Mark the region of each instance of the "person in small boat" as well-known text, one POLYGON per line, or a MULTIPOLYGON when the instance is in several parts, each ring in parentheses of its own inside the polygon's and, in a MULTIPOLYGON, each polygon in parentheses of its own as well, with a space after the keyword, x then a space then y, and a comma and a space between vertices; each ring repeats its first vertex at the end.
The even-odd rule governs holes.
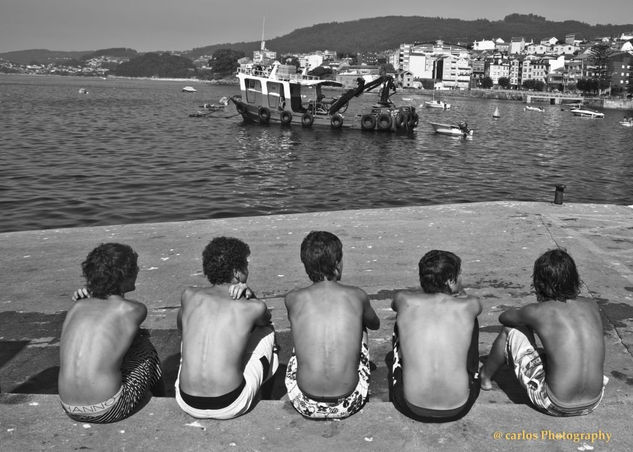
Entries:
POLYGON ((470 130, 466 121, 460 121, 458 124, 459 129, 462 131, 464 136, 467 136, 470 132, 470 130))
POLYGON ((368 397, 370 370, 367 328, 374 330, 380 327, 380 320, 370 304, 368 296, 361 288, 340 284, 342 272, 342 244, 337 236, 327 231, 312 231, 304 239, 301 245, 301 258, 308 276, 313 283, 307 287, 291 291, 284 298, 290 322, 294 347, 292 355, 288 362, 285 380, 288 396, 294 408, 304 417, 314 419, 341 419, 353 415, 363 407, 368 397))

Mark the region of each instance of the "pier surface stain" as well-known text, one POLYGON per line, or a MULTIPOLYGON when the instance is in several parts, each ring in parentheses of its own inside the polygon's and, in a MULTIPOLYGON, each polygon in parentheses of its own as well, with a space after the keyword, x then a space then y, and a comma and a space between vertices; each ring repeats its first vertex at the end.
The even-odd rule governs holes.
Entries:
POLYGON ((613 370, 615 371, 611 371, 611 375, 617 379, 624 382, 625 383, 630 386, 633 386, 633 378, 628 376, 627 375, 620 372, 613 370))

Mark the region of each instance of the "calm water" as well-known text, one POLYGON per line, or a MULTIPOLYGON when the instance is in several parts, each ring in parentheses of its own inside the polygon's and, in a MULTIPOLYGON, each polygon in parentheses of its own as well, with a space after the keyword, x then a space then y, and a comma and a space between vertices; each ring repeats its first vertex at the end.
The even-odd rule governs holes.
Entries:
MULTIPOLYGON (((137 80, 116 80, 0 75, 0 231, 129 223, 171 221, 298 212, 500 200, 553 201, 554 184, 566 184, 565 202, 633 204, 633 129, 617 125, 625 113, 607 109, 604 121, 576 118, 558 106, 547 106, 545 113, 525 112, 521 102, 454 98, 448 99, 455 107, 449 111, 421 110, 420 128, 410 136, 354 131, 287 129, 244 124, 231 107, 214 118, 189 118, 201 104, 216 102, 223 95, 237 94, 239 88, 194 84, 197 93, 183 93, 180 88, 192 82, 137 80), (476 131, 473 140, 460 140, 434 134, 427 121, 447 121, 466 119, 476 131), (498 105, 502 117, 494 121, 491 114, 498 105), (78 94, 79 88, 87 88, 89 95, 78 94)), ((405 92, 392 97, 398 103, 420 104, 429 97, 405 92)), ((375 102, 375 95, 365 95, 364 102, 375 102)))

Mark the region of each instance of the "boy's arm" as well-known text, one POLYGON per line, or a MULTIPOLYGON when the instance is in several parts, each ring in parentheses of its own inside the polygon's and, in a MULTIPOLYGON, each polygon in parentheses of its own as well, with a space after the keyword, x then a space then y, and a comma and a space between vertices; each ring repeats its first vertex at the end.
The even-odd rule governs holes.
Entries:
POLYGON ((90 293, 86 287, 75 290, 75 291, 72 296, 72 301, 76 301, 90 297, 90 293))
POLYGON ((475 317, 477 317, 482 311, 482 306, 479 298, 471 295, 466 295, 466 300, 469 304, 469 306, 471 309, 475 317))
POLYGON ((257 326, 267 326, 271 324, 271 313, 266 304, 262 301, 258 300, 254 300, 253 302, 258 303, 258 315, 254 323, 257 326))
POLYGON ((499 322, 506 326, 511 327, 527 326, 532 328, 538 317, 538 304, 531 304, 520 308, 515 308, 504 311, 499 317, 499 322))
POLYGON ((374 330, 378 330, 380 326, 380 320, 377 315, 370 303, 369 299, 366 293, 361 291, 362 292, 363 314, 363 326, 369 329, 374 330))
POLYGON ((183 291, 181 295, 181 305, 177 313, 177 327, 180 332, 182 332, 182 323, 183 307, 185 304, 186 300, 187 300, 195 293, 192 289, 191 287, 186 287, 183 291))
POLYGON ((177 314, 177 327, 178 331, 182 332, 182 308, 179 308, 177 314))
POLYGON ((391 307, 392 311, 398 312, 400 305, 403 296, 401 292, 396 292, 392 300, 391 307))
POLYGON ((257 298, 252 290, 244 283, 237 283, 239 284, 234 284, 229 287, 229 294, 235 301, 243 296, 247 299, 257 298))
POLYGON ((131 300, 127 300, 133 307, 132 313, 132 317, 137 326, 140 326, 147 317, 147 307, 142 303, 137 301, 131 300))

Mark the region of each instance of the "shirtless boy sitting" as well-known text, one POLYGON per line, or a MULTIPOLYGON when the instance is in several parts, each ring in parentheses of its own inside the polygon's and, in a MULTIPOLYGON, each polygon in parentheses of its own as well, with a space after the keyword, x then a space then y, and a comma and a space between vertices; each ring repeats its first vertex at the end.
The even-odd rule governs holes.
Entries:
POLYGON ((275 333, 270 320, 271 316, 266 304, 256 298, 247 286, 249 246, 236 238, 216 237, 203 250, 203 272, 212 286, 200 289, 191 287, 184 290, 178 315, 178 328, 182 331, 181 360, 175 391, 176 400, 181 409, 195 418, 230 419, 244 414, 253 406, 262 384, 277 371, 278 360, 275 350, 275 333))
POLYGON ((115 422, 127 417, 140 408, 151 396, 150 392, 160 396, 164 390, 159 359, 146 331, 138 329, 148 314, 145 304, 124 298, 126 293, 134 290, 138 272, 137 255, 129 246, 115 243, 105 243, 92 250, 82 264, 83 274, 87 281, 87 288, 75 292, 76 303, 67 313, 62 330, 60 349, 60 366, 58 389, 63 408, 70 418, 80 422, 99 423, 115 422))
POLYGON ((478 336, 479 328, 477 318, 482 309, 478 298, 464 294, 461 285, 461 259, 453 253, 447 251, 433 250, 424 255, 419 263, 419 275, 422 291, 401 291, 396 293, 391 306, 397 315, 393 338, 393 362, 390 381, 390 391, 391 401, 400 412, 413 419, 425 422, 445 422, 457 420, 467 414, 479 394, 478 367, 478 336))
POLYGON ((313 231, 306 236, 301 245, 301 259, 313 284, 308 287, 291 291, 285 298, 295 349, 288 363, 285 381, 290 401, 298 412, 307 418, 345 418, 360 410, 367 399, 370 372, 367 328, 374 330, 379 328, 380 321, 370 304, 367 294, 359 288, 339 283, 342 272, 342 244, 335 235, 324 231, 313 231))
POLYGON ((513 367, 516 376, 537 409, 554 416, 571 416, 587 414, 597 407, 602 398, 608 378, 603 376, 605 349, 601 316, 596 302, 591 299, 579 297, 580 281, 576 266, 572 258, 564 250, 556 249, 546 252, 535 261, 533 272, 533 284, 538 302, 518 309, 510 309, 500 314, 499 321, 505 326, 494 342, 488 358, 481 371, 481 387, 486 390, 492 389, 491 379, 504 362, 513 367), (534 332, 539 338, 545 350, 542 354, 536 347, 534 332))

